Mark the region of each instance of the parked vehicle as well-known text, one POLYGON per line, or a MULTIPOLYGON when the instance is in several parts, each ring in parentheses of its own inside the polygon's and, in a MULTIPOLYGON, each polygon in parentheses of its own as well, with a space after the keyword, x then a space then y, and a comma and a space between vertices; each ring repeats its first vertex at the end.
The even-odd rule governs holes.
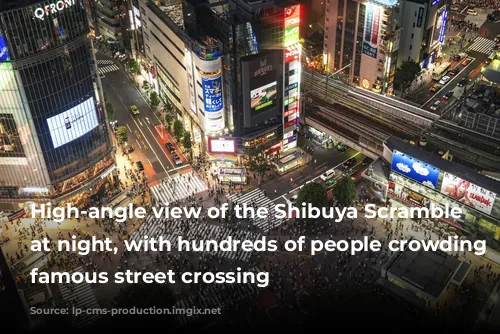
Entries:
POLYGON ((136 164, 138 171, 142 171, 144 170, 144 166, 142 162, 141 161, 137 161, 136 164))
POLYGON ((434 111, 438 109, 440 107, 441 103, 441 101, 437 100, 439 101, 435 101, 430 107, 430 109, 434 111))
POLYGON ((332 169, 328 170, 320 176, 321 180, 325 181, 335 176, 335 171, 332 167, 332 169))

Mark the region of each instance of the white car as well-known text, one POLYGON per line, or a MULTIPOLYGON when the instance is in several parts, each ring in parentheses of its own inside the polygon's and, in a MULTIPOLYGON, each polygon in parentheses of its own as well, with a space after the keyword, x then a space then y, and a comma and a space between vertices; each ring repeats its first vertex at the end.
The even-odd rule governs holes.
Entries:
POLYGON ((435 101, 431 106, 430 109, 434 111, 438 109, 441 104, 441 101, 437 100, 439 101, 435 101))
POLYGON ((335 177, 335 170, 333 169, 331 169, 327 171, 320 176, 321 180, 325 181, 333 177, 334 175, 335 177))
POLYGON ((444 85, 449 81, 450 81, 451 77, 449 76, 444 76, 444 78, 443 76, 439 82, 439 84, 444 85))
POLYGON ((293 204, 295 204, 297 200, 298 195, 297 194, 295 195, 290 198, 290 202, 293 204))

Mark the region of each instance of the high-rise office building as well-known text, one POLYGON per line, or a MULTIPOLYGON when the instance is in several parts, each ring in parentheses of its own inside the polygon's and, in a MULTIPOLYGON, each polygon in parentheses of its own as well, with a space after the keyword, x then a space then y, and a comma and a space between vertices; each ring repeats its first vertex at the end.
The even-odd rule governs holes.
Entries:
POLYGON ((393 85, 400 40, 400 18, 401 14, 400 3, 396 0, 378 0, 374 1, 356 0, 326 0, 324 43, 324 59, 327 70, 333 72, 341 70, 348 75, 351 82, 362 87, 376 92, 393 93, 393 85))
POLYGON ((98 192, 115 166, 111 140, 108 130, 102 96, 92 44, 88 37, 89 31, 87 16, 82 0, 61 1, 48 0, 44 1, 4 2, 0 14, 0 205, 16 208, 25 201, 40 199, 60 202, 82 195, 82 188, 98 192))
POLYGON ((295 145, 298 124, 300 81, 300 54, 299 41, 300 5, 270 1, 231 0, 227 2, 191 1, 151 1, 141 0, 139 10, 143 36, 150 77, 162 98, 172 104, 187 128, 192 131, 195 141, 215 151, 206 141, 208 137, 235 137, 240 147, 263 145, 267 152, 292 149, 295 145))

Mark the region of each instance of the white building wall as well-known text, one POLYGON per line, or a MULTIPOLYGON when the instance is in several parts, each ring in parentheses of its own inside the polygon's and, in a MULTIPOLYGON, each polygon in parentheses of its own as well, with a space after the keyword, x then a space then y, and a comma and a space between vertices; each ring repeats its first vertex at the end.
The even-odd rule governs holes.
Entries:
POLYGON ((420 54, 423 35, 424 36, 427 10, 425 5, 408 1, 402 3, 402 25, 398 61, 398 66, 404 61, 410 59, 414 60, 418 62, 420 54))

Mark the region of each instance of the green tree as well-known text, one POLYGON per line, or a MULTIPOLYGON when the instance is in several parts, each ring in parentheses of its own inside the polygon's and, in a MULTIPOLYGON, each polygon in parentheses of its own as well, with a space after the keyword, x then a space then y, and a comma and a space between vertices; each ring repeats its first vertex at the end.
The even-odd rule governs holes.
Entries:
POLYGON ((109 101, 108 100, 108 96, 107 92, 103 92, 103 97, 105 102, 109 101))
POLYGON ((421 71, 420 64, 412 60, 405 60, 395 74, 395 82, 401 92, 404 92, 406 89, 417 76, 421 71))
POLYGON ((165 116, 165 122, 166 122, 168 127, 168 131, 170 131, 172 126, 173 119, 171 115, 167 113, 165 116))
POLYGON ((115 118, 115 116, 114 107, 112 103, 108 101, 106 101, 105 104, 106 113, 108 121, 109 122, 113 121, 115 118))
POLYGON ((246 152, 248 156, 249 160, 249 170, 254 173, 261 176, 263 178, 268 171, 271 170, 271 166, 266 157, 263 151, 263 148, 259 146, 260 147, 252 147, 247 149, 246 152))
MULTIPOLYGON (((115 299, 115 307, 122 309, 130 309, 134 308, 141 309, 155 308, 160 309, 170 309, 176 304, 176 299, 168 285, 155 283, 151 284, 141 283, 136 284, 131 284, 120 290, 115 299)), ((137 327, 137 316, 131 315, 117 315, 103 318, 102 323, 103 327, 123 329, 128 329, 137 327)), ((165 317, 152 314, 143 314, 140 321, 146 321, 149 327, 158 325, 165 326, 169 326, 166 328, 174 328, 175 324, 175 318, 171 316, 165 317)))
POLYGON ((133 74, 137 73, 138 67, 137 61, 134 59, 129 59, 128 63, 128 67, 129 71, 133 74))
POLYGON ((184 127, 181 121, 179 120, 175 120, 173 125, 174 127, 174 136, 176 137, 177 141, 180 141, 184 134, 184 127))
POLYGON ((150 88, 150 86, 148 81, 146 80, 144 80, 142 85, 142 89, 146 90, 147 92, 150 88))
POLYGON ((119 146, 120 145, 122 145, 128 141, 128 131, 126 126, 119 126, 116 131, 117 138, 119 146))
POLYGON ((191 152, 192 146, 191 134, 190 133, 186 131, 183 136, 182 139, 182 144, 185 149, 187 152, 191 152))
POLYGON ((295 206, 301 208, 303 203, 310 203, 314 207, 320 208, 328 206, 328 200, 327 189, 323 183, 310 182, 306 184, 300 189, 298 194, 297 199, 295 206))
POLYGON ((339 205, 344 206, 349 206, 356 198, 356 190, 355 185, 353 181, 350 177, 346 176, 337 181, 332 191, 339 205))
POLYGON ((161 102, 158 96, 157 92, 153 91, 150 94, 150 100, 151 106, 155 109, 159 106, 160 102, 161 102))

